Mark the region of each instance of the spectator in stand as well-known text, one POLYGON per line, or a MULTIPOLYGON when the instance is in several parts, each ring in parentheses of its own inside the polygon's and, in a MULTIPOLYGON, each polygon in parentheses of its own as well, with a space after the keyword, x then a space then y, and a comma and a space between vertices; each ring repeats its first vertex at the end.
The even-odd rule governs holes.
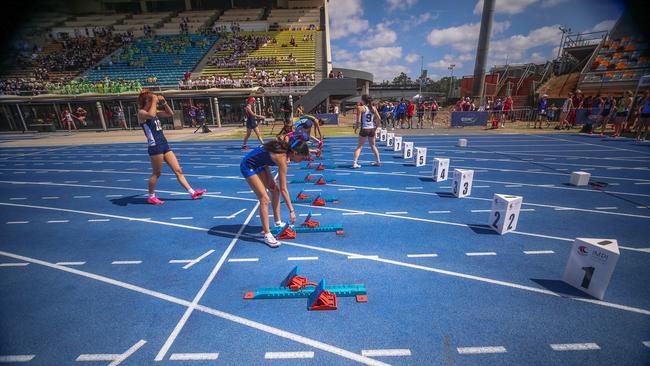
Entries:
POLYGON ((337 76, 338 79, 340 79, 344 78, 342 71, 338 71, 337 76))
POLYGON ((328 77, 329 78, 335 78, 334 72, 333 70, 329 72, 328 77))
POLYGON ((533 128, 534 129, 536 128, 538 121, 539 123, 539 129, 542 129, 542 121, 545 120, 548 124, 548 95, 544 94, 540 100, 538 104, 537 111, 538 113, 537 118, 534 123, 533 128))

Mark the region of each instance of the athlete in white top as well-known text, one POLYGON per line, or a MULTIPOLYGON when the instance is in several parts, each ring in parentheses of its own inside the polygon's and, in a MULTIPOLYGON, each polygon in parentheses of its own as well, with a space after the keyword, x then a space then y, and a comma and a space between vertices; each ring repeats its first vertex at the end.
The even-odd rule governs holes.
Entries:
POLYGON ((380 121, 380 116, 374 103, 368 95, 362 95, 362 104, 357 107, 357 114, 358 118, 355 124, 355 132, 360 127, 361 127, 358 140, 358 145, 354 153, 352 168, 356 169, 361 167, 358 163, 358 159, 366 138, 377 160, 371 164, 375 166, 380 166, 380 157, 379 152, 375 144, 375 136, 376 126, 375 121, 380 121))

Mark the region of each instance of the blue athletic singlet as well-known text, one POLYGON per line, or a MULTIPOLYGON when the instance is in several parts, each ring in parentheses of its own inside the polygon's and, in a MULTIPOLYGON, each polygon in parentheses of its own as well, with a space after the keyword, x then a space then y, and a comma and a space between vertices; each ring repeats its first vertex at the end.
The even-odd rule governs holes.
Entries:
POLYGON ((242 175, 246 178, 254 175, 264 170, 265 166, 276 166, 275 162, 271 159, 271 153, 264 148, 263 146, 259 146, 245 155, 240 164, 240 168, 242 175))
POLYGON ((303 132, 303 131, 311 129, 315 121, 315 117, 314 117, 310 115, 304 115, 299 118, 299 120, 294 123, 294 130, 298 132, 303 132))
POLYGON ((163 154, 170 150, 168 143, 164 135, 163 131, 162 126, 158 117, 157 116, 146 120, 141 124, 142 128, 147 139, 148 149, 149 155, 154 155, 163 154))

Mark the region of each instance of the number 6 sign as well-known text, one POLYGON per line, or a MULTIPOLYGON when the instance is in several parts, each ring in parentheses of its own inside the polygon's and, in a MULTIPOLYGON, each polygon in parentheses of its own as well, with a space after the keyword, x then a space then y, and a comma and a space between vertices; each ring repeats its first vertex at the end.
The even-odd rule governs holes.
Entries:
POLYGON ((412 142, 403 142, 403 159, 411 159, 413 156, 413 151, 414 143, 412 142))

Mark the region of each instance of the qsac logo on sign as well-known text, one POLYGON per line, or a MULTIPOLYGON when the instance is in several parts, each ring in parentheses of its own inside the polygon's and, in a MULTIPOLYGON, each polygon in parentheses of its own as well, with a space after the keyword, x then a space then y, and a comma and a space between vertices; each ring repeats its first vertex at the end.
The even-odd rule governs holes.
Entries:
POLYGON ((583 255, 581 256, 586 256, 588 253, 587 248, 584 246, 579 246, 578 250, 578 254, 583 255))
POLYGON ((476 117, 461 117, 461 122, 464 123, 474 123, 479 119, 476 117))
POLYGON ((604 264, 607 260, 609 256, 607 253, 606 253, 602 251, 596 250, 592 252, 591 258, 595 260, 604 264))

